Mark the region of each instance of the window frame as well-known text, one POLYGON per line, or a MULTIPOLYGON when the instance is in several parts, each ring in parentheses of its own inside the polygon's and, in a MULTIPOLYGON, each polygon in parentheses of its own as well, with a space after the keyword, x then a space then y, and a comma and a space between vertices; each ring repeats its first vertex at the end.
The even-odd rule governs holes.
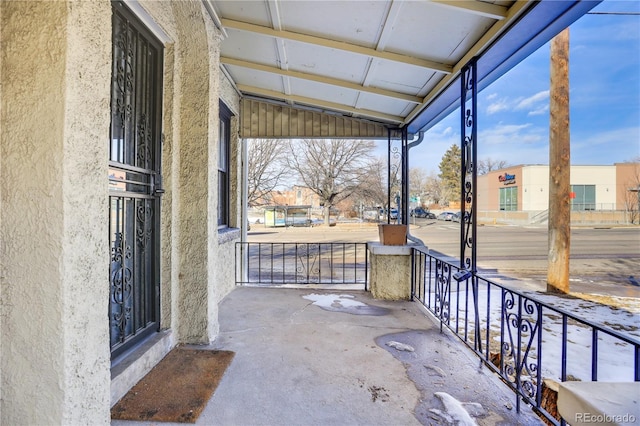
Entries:
POLYGON ((592 184, 579 184, 570 186, 570 192, 575 196, 571 200, 571 211, 596 211, 596 185, 592 184))
POLYGON ((230 168, 231 138, 231 121, 233 114, 229 108, 220 99, 219 104, 219 129, 218 152, 218 228, 226 228, 231 226, 230 204, 231 198, 230 194, 231 190, 230 179, 231 166, 230 168))
POLYGON ((499 211, 518 211, 518 186, 509 186, 505 187, 499 188, 499 211), (508 196, 509 202, 506 201, 508 196))

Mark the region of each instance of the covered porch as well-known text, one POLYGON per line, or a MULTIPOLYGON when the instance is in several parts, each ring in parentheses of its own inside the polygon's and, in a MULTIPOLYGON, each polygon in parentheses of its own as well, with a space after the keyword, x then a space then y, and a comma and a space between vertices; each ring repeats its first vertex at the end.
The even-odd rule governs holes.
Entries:
MULTIPOLYGON (((367 306, 365 316, 315 305, 310 290, 234 288, 234 246, 246 240, 245 161, 247 138, 319 137, 388 139, 402 145, 402 181, 406 192, 408 151, 412 141, 454 108, 475 104, 477 92, 598 3, 582 1, 367 2, 293 2, 288 1, 106 1, 2 2, 3 70, 2 194, 1 229, 3 266, 0 308, 2 343, 0 422, 8 424, 108 424, 114 386, 124 381, 129 388, 145 372, 129 369, 115 378, 116 368, 141 359, 147 372, 177 344, 230 349, 238 355, 198 423, 202 424, 301 423, 443 423, 465 415, 487 424, 538 424, 526 405, 517 413, 513 395, 452 336, 436 327, 419 303, 377 301, 364 292, 349 292, 339 306, 355 300, 367 306), (120 201, 149 200, 155 204, 126 210, 131 245, 147 256, 135 282, 145 288, 137 311, 130 315, 131 272, 121 259, 132 259, 119 231, 120 201), (144 64, 145 55, 133 55, 129 27, 143 43, 157 46, 153 68, 144 64), (129 121, 130 101, 148 83, 148 104, 129 121), (455 401, 481 404, 484 411, 461 411, 455 401), (136 336, 126 348, 118 346, 125 331, 136 336), (126 162, 122 141, 116 128, 128 130, 126 162), (136 84, 131 84, 129 69, 154 71, 136 74, 136 84), (125 173, 129 173, 127 200, 122 194, 125 173)), ((471 152, 477 142, 475 126, 465 127, 465 152, 471 152)), ((403 191, 402 218, 408 218, 407 194, 403 191)), ((640 355, 635 349, 636 382, 640 355)))
MULTIPOLYGON (((365 291, 237 287, 220 304, 220 334, 210 348, 235 351, 236 356, 196 424, 238 425, 243 424, 366 424, 371 425, 470 424, 471 418, 480 425, 536 425, 544 423, 525 405, 516 413, 514 394, 450 333, 441 333, 438 324, 428 317, 421 304, 408 301, 391 301, 375 300, 365 291)), ((113 426, 124 426, 149 423, 122 421, 112 421, 113 426)))

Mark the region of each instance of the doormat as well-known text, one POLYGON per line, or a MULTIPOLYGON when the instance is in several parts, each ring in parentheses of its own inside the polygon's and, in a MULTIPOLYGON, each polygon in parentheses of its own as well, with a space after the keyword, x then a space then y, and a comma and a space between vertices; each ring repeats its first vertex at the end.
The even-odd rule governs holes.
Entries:
POLYGON ((151 421, 166 422, 195 423, 202 411, 214 392, 236 353, 229 351, 199 350, 194 349, 178 348, 171 351, 111 409, 111 419, 123 420, 151 421))

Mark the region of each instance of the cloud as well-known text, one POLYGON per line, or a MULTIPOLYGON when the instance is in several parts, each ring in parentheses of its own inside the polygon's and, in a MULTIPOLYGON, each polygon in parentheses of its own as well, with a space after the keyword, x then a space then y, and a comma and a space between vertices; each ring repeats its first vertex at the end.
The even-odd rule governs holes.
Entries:
POLYGON ((582 134, 575 132, 571 134, 571 164, 593 164, 604 165, 634 160, 640 157, 640 127, 636 126, 605 130, 582 134))
POLYGON ((528 109, 527 115, 531 116, 544 114, 548 109, 549 90, 544 90, 538 92, 531 96, 524 98, 520 97, 513 99, 506 97, 498 98, 496 93, 489 95, 486 99, 491 102, 486 108, 487 115, 491 115, 506 111, 527 111, 528 109))
POLYGON ((547 104, 539 106, 537 109, 536 109, 529 111, 527 115, 530 116, 535 116, 542 115, 546 114, 549 110, 549 105, 547 104))
POLYGON ((515 108, 517 110, 524 110, 531 109, 537 106, 538 107, 534 109, 539 109, 540 107, 536 105, 541 102, 549 100, 549 90, 545 90, 537 93, 527 98, 520 100, 517 104, 515 108))
POLYGON ((497 101, 492 103, 487 106, 486 111, 487 115, 492 115, 502 111, 505 111, 510 109, 509 103, 507 99, 505 98, 501 98, 503 99, 498 99, 497 101))

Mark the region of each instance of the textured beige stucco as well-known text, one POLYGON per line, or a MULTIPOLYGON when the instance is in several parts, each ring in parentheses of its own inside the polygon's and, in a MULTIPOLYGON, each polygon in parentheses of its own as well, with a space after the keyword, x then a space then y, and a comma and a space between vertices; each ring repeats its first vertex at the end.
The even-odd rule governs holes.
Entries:
POLYGON ((410 281, 411 277, 411 249, 407 246, 384 246, 377 243, 369 243, 370 261, 370 290, 374 298, 388 300, 410 300, 411 296, 411 285, 410 281))
MULTIPOLYGON (((108 154, 111 63, 111 3, 105 0, 61 2, 0 2, 2 49, 2 103, 0 228, 2 263, 0 297, 1 340, 0 345, 0 424, 109 424, 110 366, 108 304, 109 289, 108 198, 108 154)), ((171 329, 176 343, 209 343, 218 333, 218 303, 234 287, 235 243, 240 237, 239 229, 217 230, 218 101, 220 96, 236 115, 240 99, 230 83, 220 76, 219 57, 220 35, 200 0, 184 1, 140 1, 137 13, 164 31, 163 132, 163 169, 165 192, 162 202, 161 231, 161 328, 171 329)), ((239 226, 241 160, 238 154, 238 119, 233 118, 231 226, 239 226)))
POLYGON ((108 267, 106 162, 109 118, 110 28, 111 7, 108 1, 90 2, 1 2, 2 76, 1 194, 2 282, 1 324, 2 339, 0 372, 2 393, 0 424, 83 424, 90 418, 92 424, 109 424, 109 358, 107 310, 108 298, 108 267))
POLYGON ((178 40, 176 51, 175 89, 179 94, 179 109, 175 111, 174 144, 174 154, 177 158, 178 167, 174 169, 173 190, 178 191, 177 220, 174 227, 174 241, 178 251, 175 265, 178 269, 177 293, 173 297, 174 317, 178 324, 172 324, 180 342, 208 343, 207 293, 208 283, 208 208, 212 201, 209 195, 209 186, 212 160, 210 154, 208 121, 211 104, 208 72, 209 68, 207 40, 204 31, 204 18, 199 4, 190 2, 172 2, 171 6, 176 24, 178 40))

